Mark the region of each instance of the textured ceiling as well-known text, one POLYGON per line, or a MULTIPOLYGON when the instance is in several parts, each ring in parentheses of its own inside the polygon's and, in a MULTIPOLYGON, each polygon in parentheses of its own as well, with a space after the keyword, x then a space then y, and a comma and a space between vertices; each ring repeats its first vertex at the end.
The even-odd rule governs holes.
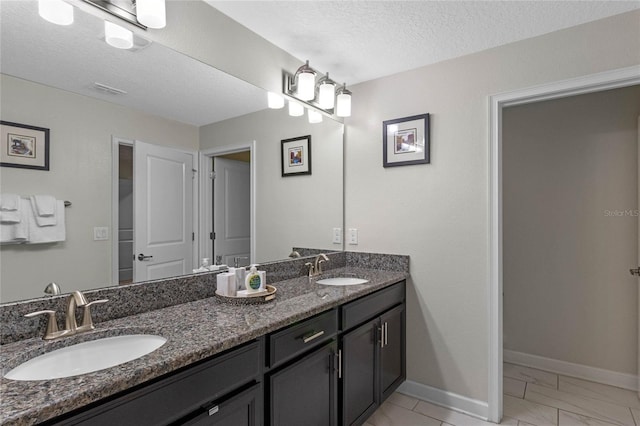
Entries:
POLYGON ((103 20, 76 9, 74 23, 70 26, 60 26, 49 23, 39 18, 36 1, 2 1, 0 20, 0 72, 6 74, 136 109, 151 114, 199 126, 238 116, 266 108, 266 95, 263 90, 170 49, 155 43, 135 52, 113 48, 104 42, 103 20), (126 91, 127 95, 110 95, 96 90, 93 86, 97 82, 126 91))
POLYGON ((309 59, 311 66, 322 72, 329 71, 334 79, 352 84, 411 69, 569 27, 640 8, 640 1, 224 1, 206 0, 210 5, 301 60, 309 59))

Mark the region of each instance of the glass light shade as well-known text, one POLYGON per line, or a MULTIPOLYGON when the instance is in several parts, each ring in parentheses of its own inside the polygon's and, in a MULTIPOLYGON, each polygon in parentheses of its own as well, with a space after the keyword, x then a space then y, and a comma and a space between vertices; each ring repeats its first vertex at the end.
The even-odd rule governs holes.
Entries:
POLYGON ((73 23, 74 19, 74 15, 73 6, 61 0, 38 0, 38 11, 40 16, 44 19, 52 23, 59 25, 69 25, 73 23))
POLYGON ((298 74, 297 91, 296 96, 301 100, 308 101, 314 99, 315 95, 315 74, 310 72, 303 72, 298 74))
POLYGON ((318 102, 320 107, 327 110, 329 109, 333 109, 335 105, 335 84, 326 82, 320 84, 319 89, 319 98, 318 102))
POLYGON ((308 112, 308 120, 310 124, 318 123, 322 122, 323 119, 322 114, 317 111, 316 111, 309 109, 308 112))
POLYGON ((268 92, 268 107, 272 109, 279 109, 283 108, 285 104, 285 100, 284 97, 276 93, 272 92, 268 92))
POLYGON ((136 14, 138 22, 150 28, 159 29, 166 27, 166 17, 165 0, 136 0, 136 14))
POLYGON ((110 45, 116 48, 121 49, 129 49, 133 47, 133 33, 129 30, 111 22, 105 20, 105 41, 110 45))
POLYGON ((304 113, 304 109, 302 105, 296 102, 290 101, 289 102, 288 107, 288 111, 290 116, 302 116, 304 113))
POLYGON ((347 117, 351 116, 351 95, 346 93, 342 93, 337 96, 336 115, 340 117, 347 117))

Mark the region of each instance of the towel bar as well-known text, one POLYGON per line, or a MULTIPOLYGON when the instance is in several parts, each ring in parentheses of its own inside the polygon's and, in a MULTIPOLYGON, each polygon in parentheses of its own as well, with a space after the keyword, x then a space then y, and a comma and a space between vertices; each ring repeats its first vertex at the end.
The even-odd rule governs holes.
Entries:
POLYGON ((69 207, 73 204, 69 201, 64 200, 66 201, 64 201, 64 205, 65 207, 69 207))

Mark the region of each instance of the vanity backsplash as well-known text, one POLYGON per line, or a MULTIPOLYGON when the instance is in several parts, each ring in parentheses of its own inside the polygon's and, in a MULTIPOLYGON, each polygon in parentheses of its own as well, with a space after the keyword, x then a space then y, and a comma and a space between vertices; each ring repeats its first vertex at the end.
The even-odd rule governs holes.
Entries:
MULTIPOLYGON (((108 303, 95 306, 92 312, 95 324, 97 323, 190 302, 215 296, 216 276, 219 272, 211 272, 187 276, 84 291, 85 295, 89 301, 100 299, 109 299, 108 303)), ((51 309, 57 312, 59 323, 63 320, 67 295, 8 303, 0 305, 0 345, 42 336, 47 323, 44 318, 24 318, 25 314, 40 310, 51 309)), ((354 267, 409 272, 409 256, 351 252, 336 252, 327 254, 330 260, 324 267, 326 273, 333 269, 348 267, 354 267)), ((259 268, 266 271, 267 283, 272 283, 306 275, 309 269, 304 265, 314 257, 302 257, 295 259, 261 264, 259 268)))

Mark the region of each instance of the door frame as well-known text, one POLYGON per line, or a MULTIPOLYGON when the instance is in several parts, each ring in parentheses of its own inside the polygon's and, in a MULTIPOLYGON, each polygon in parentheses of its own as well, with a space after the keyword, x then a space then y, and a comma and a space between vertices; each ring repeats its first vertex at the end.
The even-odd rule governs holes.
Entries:
POLYGON ((502 196, 502 109, 506 107, 613 89, 640 84, 640 66, 628 67, 527 88, 496 94, 489 97, 489 154, 488 158, 489 180, 489 221, 488 225, 489 235, 489 337, 488 420, 497 423, 502 419, 503 409, 503 294, 502 196))
POLYGON ((257 163, 256 158, 256 140, 247 142, 243 142, 235 144, 211 148, 200 151, 199 156, 200 181, 199 202, 200 208, 199 221, 199 252, 201 257, 208 257, 214 262, 212 250, 213 245, 209 243, 212 240, 208 237, 213 230, 213 206, 212 193, 213 185, 210 176, 213 170, 213 166, 212 161, 213 157, 245 151, 250 151, 250 233, 250 263, 255 263, 256 259, 256 219, 257 213, 256 192, 257 163))
MULTIPOLYGON (((125 145, 134 147, 136 139, 128 139, 112 135, 112 164, 111 183, 112 187, 111 218, 111 285, 119 285, 118 274, 119 276, 118 267, 119 251, 118 242, 119 210, 119 145, 125 145)), ((199 260, 200 232, 198 227, 199 223, 198 193, 199 187, 199 180, 194 178, 192 184, 192 197, 193 201, 192 212, 192 216, 193 230, 195 238, 192 244, 192 251, 193 255, 192 264, 192 268, 197 268, 199 264, 199 260)), ((176 150, 193 156, 193 172, 196 176, 200 174, 198 168, 198 160, 197 151, 191 151, 169 146, 159 145, 157 146, 176 150)))

